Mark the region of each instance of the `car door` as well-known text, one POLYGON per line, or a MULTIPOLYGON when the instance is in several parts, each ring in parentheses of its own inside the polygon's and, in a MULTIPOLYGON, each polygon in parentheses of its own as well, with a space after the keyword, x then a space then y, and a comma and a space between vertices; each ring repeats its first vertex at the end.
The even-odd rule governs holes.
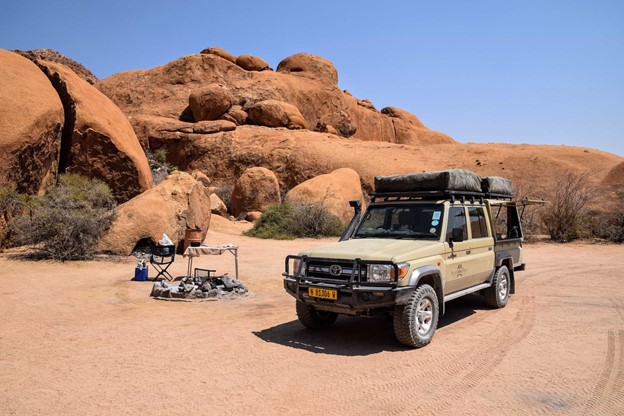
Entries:
POLYGON ((467 206, 469 228, 468 229, 470 237, 470 248, 467 253, 466 258, 469 264, 470 275, 466 283, 467 285, 472 286, 483 283, 489 279, 494 268, 494 262, 495 258, 494 249, 494 241, 492 234, 485 216, 486 212, 483 206, 467 206))
POLYGON ((446 281, 444 289, 445 294, 449 294, 467 288, 468 284, 466 279, 468 271, 466 264, 469 256, 470 242, 468 238, 468 230, 466 218, 466 210, 464 206, 450 206, 448 212, 445 243, 446 253, 446 281), (457 241, 453 240, 451 249, 451 242, 453 238, 453 231, 455 228, 462 237, 463 241, 457 241))

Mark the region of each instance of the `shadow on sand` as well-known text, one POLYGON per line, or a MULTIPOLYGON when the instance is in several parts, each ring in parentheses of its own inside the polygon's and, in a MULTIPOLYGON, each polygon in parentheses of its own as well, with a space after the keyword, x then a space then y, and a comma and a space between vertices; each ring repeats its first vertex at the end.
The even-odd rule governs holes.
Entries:
MULTIPOLYGON (((347 356, 364 356, 379 353, 385 351, 405 351, 411 349, 398 343, 394 335, 392 320, 387 318, 366 318, 345 316, 341 315, 333 327, 323 330, 311 330, 306 328, 296 320, 285 323, 259 331, 253 331, 254 335, 267 342, 274 343, 289 347, 305 350, 316 353, 347 356)), ((456 322, 474 314, 479 310, 487 309, 480 297, 470 295, 447 303, 445 316, 439 320, 438 331, 444 331, 444 327, 450 327, 456 322)))

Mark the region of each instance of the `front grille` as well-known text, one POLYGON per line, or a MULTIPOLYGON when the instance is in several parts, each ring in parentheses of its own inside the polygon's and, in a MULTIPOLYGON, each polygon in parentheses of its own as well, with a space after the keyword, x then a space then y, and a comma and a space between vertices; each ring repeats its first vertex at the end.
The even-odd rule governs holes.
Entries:
MULTIPOLYGON (((338 281, 345 282, 349 281, 353 273, 355 262, 342 260, 338 261, 330 261, 312 259, 308 261, 306 276, 338 281)), ((361 275, 358 280, 358 270, 355 271, 355 281, 366 281, 367 266, 362 265, 360 268, 361 275)))

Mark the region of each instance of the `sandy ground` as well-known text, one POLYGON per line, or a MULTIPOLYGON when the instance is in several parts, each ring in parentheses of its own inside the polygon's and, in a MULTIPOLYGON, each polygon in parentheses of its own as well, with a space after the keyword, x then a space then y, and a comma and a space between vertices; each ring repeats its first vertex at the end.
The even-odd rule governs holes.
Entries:
MULTIPOLYGON (((526 247, 527 272, 518 274, 517 293, 504 310, 489 310, 476 295, 450 302, 432 344, 418 351, 404 348, 395 341, 390 323, 383 319, 341 317, 333 329, 322 332, 306 330, 296 320, 293 299, 282 290, 281 274, 285 255, 329 240, 262 241, 241 236, 230 229, 213 225, 206 242, 239 244, 241 277, 251 290, 250 297, 233 301, 192 303, 153 300, 148 296, 153 283, 131 281, 135 260, 66 263, 22 262, 0 254, 0 401, 1 415, 222 414, 313 414, 404 415, 439 414, 485 415, 490 414, 537 414, 624 415, 624 246, 602 245, 531 245, 526 247)), ((196 265, 234 273, 231 254, 196 259, 196 265)), ((172 267, 174 275, 184 275, 187 262, 180 256, 172 267)))

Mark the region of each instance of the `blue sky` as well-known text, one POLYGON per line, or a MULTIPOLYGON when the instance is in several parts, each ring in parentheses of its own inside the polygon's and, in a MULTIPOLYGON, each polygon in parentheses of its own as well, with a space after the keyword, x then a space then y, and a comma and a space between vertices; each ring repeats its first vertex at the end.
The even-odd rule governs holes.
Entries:
POLYGON ((298 52, 314 53, 332 61, 338 69, 340 86, 362 99, 369 98, 378 109, 392 105, 414 112, 428 127, 445 132, 461 142, 489 142, 559 144, 596 148, 624 156, 624 1, 534 1, 530 0, 470 1, 311 1, 149 1, 26 1, 0 0, 0 47, 7 49, 52 48, 78 61, 102 78, 123 70, 151 68, 210 46, 220 46, 236 55, 248 53, 263 57, 274 69, 282 58, 298 52))

